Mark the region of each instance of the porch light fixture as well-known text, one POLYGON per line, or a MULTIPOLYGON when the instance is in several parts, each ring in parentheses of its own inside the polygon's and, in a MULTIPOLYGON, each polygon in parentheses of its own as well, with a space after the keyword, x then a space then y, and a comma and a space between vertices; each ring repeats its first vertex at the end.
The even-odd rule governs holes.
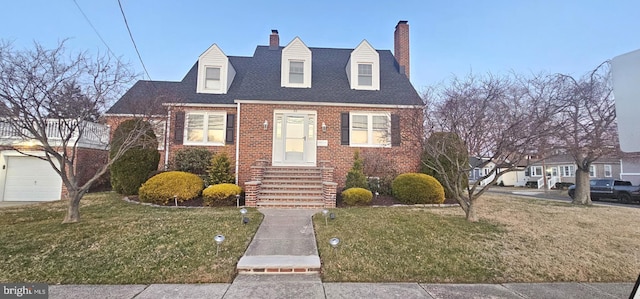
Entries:
POLYGON ((268 128, 268 122, 266 119, 263 124, 264 131, 265 130, 269 129, 268 128))
POLYGON ((216 235, 214 238, 215 243, 216 241, 216 256, 218 255, 219 251, 219 247, 225 239, 226 238, 222 235, 216 235))
POLYGON ((322 123, 321 127, 323 132, 326 132, 327 131, 327 127, 325 123, 326 122, 322 122, 322 123))

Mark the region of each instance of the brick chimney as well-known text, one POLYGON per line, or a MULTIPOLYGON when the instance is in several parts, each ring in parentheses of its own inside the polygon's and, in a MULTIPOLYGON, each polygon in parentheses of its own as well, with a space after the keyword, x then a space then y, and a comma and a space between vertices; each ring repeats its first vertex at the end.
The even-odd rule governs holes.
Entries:
POLYGON ((278 30, 274 29, 271 30, 270 38, 269 49, 272 50, 278 50, 280 46, 279 43, 279 37, 278 30))
POLYGON ((410 79, 410 66, 409 43, 409 28, 408 21, 400 20, 395 28, 394 37, 394 55, 399 64, 400 68, 400 72, 405 74, 410 79))

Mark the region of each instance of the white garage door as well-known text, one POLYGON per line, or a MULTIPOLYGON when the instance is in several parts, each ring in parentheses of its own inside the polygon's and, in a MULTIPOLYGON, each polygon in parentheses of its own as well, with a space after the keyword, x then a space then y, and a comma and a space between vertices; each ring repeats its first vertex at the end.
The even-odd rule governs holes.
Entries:
POLYGON ((62 184, 60 176, 56 173, 48 162, 34 157, 23 157, 18 156, 14 157, 7 157, 7 167, 3 201, 52 201, 60 199, 62 184))

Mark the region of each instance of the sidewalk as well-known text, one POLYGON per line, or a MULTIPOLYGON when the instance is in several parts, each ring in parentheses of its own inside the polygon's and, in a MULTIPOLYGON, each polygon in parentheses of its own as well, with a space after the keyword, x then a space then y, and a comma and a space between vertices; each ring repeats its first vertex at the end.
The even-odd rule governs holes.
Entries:
POLYGON ((531 283, 481 284, 432 284, 410 283, 340 283, 322 282, 320 276, 321 263, 318 254, 311 216, 318 211, 304 210, 259 209, 265 216, 257 232, 244 255, 239 261, 237 266, 239 274, 232 283, 204 284, 99 285, 53 285, 49 287, 50 298, 125 298, 148 299, 165 298, 336 298, 521 298, 578 298, 583 299, 628 298, 634 287, 634 283, 531 283), (264 274, 277 272, 289 274, 264 274), (304 274, 290 274, 299 272, 304 274))
POLYGON ((139 285, 51 285, 49 289, 51 299, 96 298, 141 299, 152 298, 156 299, 165 298, 323 298, 470 298, 530 298, 559 299, 578 298, 583 299, 628 298, 633 289, 634 283, 518 283, 496 284, 430 284, 408 283, 322 283, 317 274, 293 275, 242 274, 231 284, 187 284, 181 285, 163 284, 139 285))

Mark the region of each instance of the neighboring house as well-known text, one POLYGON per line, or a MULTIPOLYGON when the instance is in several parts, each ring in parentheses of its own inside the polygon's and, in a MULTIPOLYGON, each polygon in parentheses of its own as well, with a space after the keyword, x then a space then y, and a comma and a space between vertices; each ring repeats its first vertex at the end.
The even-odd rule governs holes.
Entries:
MULTIPOLYGON (((66 196, 67 192, 60 176, 47 161, 30 155, 43 157, 45 153, 37 148, 39 144, 36 140, 25 140, 6 123, 0 122, 0 201, 53 201, 58 200, 66 196)), ((77 141, 75 164, 79 181, 85 182, 92 177, 96 170, 107 162, 108 152, 109 128, 105 125, 85 122, 83 134, 79 138, 77 132, 71 140, 71 144, 77 141)), ((49 144, 56 146, 60 135, 54 128, 58 128, 57 119, 50 119, 48 123, 49 144)))
POLYGON ((640 152, 633 153, 627 153, 623 154, 620 161, 621 166, 620 175, 620 179, 624 180, 631 181, 633 185, 640 185, 640 152))
POLYGON ((422 100, 409 81, 409 26, 405 20, 396 25, 394 55, 388 50, 377 50, 365 40, 353 49, 320 48, 308 47, 298 36, 284 47, 280 46, 278 30, 271 31, 269 46, 257 46, 251 57, 227 56, 216 43, 205 51, 180 82, 138 81, 107 113, 107 121, 114 129, 122 120, 151 111, 154 122, 165 125, 161 160, 165 166, 171 162, 176 151, 189 147, 202 147, 214 152, 226 151, 235 164, 236 182, 245 189, 247 206, 335 207, 335 194, 344 186, 346 174, 352 166, 354 151, 370 152, 392 161, 397 173, 418 171, 420 160, 418 137, 412 127, 423 122, 422 100))
POLYGON ((479 186, 485 186, 491 182, 495 176, 495 174, 489 175, 496 165, 492 162, 487 162, 488 159, 484 158, 473 157, 469 157, 469 164, 471 168, 469 175, 469 183, 472 184, 480 180, 479 186), (483 179, 482 178, 488 175, 489 176, 483 179))
MULTIPOLYGON (((533 187, 542 188, 546 185, 548 189, 556 187, 556 184, 560 185, 575 184, 575 172, 577 168, 573 159, 569 154, 559 154, 549 158, 537 161, 531 164, 527 170, 528 185, 533 187), (546 180, 543 174, 545 173, 544 168, 546 168, 546 180)), ((591 178, 610 178, 619 179, 621 174, 621 167, 620 158, 614 157, 602 157, 591 164, 590 175, 591 178)))

